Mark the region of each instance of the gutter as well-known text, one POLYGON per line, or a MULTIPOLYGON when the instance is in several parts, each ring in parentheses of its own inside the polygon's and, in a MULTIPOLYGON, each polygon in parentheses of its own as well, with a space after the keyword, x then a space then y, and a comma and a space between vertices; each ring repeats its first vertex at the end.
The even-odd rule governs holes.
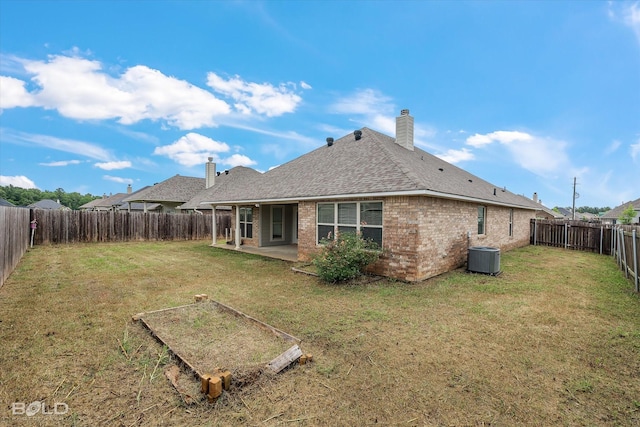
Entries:
POLYGON ((261 203, 269 203, 273 204, 280 203, 296 203, 302 201, 331 200, 342 199, 391 197, 396 196, 425 196, 437 198, 495 205, 497 206, 510 207, 536 211, 540 209, 532 206, 527 206, 472 197, 441 193, 429 190, 410 190, 412 191, 390 192, 362 193, 321 196, 278 198, 236 200, 210 201, 199 202, 200 204, 221 205, 225 204, 234 205, 261 203))

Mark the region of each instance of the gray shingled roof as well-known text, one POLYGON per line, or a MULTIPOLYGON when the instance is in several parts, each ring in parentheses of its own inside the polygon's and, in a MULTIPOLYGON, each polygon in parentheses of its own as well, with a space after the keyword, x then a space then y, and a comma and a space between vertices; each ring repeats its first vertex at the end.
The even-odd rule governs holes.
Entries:
POLYGON ((224 191, 231 186, 239 191, 246 186, 248 181, 262 177, 261 173, 253 169, 242 166, 237 166, 228 171, 223 172, 216 176, 213 186, 198 193, 187 202, 179 207, 181 209, 211 209, 210 205, 206 204, 201 204, 201 202, 208 200, 217 192, 224 191))
POLYGON ((395 143, 395 139, 367 128, 362 128, 362 138, 356 141, 352 134, 340 138, 330 147, 326 145, 271 170, 243 185, 221 188, 202 201, 225 204, 332 198, 345 196, 360 197, 368 195, 379 197, 396 194, 433 196, 476 201, 535 209, 537 205, 531 200, 503 189, 479 178, 416 147, 412 152, 395 143))
POLYGON ((63 209, 69 209, 54 200, 49 199, 45 199, 28 205, 27 207, 37 209, 48 209, 52 210, 63 209))
POLYGON ((167 202, 187 202, 199 192, 205 189, 205 178, 188 177, 177 175, 166 180, 138 191, 124 198, 122 202, 152 202, 156 203, 167 202))
POLYGON ((618 219, 621 215, 624 210, 627 208, 630 203, 636 211, 640 211, 640 198, 632 201, 626 202, 607 212, 603 214, 601 218, 614 219, 618 219))
POLYGON ((15 207, 15 205, 8 201, 2 198, 0 198, 0 206, 11 207, 15 207))

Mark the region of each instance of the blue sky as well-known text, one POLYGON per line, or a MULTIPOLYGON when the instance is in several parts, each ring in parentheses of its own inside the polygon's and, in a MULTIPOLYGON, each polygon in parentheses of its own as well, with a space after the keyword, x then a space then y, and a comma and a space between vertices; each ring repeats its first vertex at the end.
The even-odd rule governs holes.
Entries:
POLYGON ((494 184, 530 197, 536 191, 546 206, 571 206, 573 177, 578 177, 579 206, 615 206, 640 196, 640 1, 475 1, 107 1, 32 1, 0 0, 0 184, 98 195, 123 192, 159 182, 177 174, 204 177, 204 162, 212 155, 221 171, 241 164, 264 172, 324 144, 327 136, 338 138, 364 126, 395 136, 394 121, 401 109, 408 108, 415 119, 418 146, 494 184))

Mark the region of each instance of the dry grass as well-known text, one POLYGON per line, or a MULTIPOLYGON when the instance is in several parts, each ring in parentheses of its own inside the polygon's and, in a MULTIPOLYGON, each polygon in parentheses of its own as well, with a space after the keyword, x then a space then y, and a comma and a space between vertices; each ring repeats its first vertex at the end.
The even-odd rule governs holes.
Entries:
MULTIPOLYGON (((315 278, 291 272, 289 263, 207 247, 207 241, 38 247, 28 253, 0 291, 0 403, 0 425, 373 425, 640 425, 640 300, 611 259, 592 254, 537 247, 530 247, 502 254, 502 275, 495 278, 456 271, 415 285, 385 280, 358 286, 322 284, 315 278), (215 404, 201 403, 187 407, 161 372, 170 361, 165 350, 140 324, 131 322, 131 314, 187 304, 200 292, 303 339, 302 350, 314 354, 314 363, 295 367, 275 377, 262 376, 251 384, 224 394, 215 404), (65 402, 70 409, 66 415, 11 415, 12 402, 65 402)), ((198 329, 193 322, 177 334, 194 334, 198 329)))

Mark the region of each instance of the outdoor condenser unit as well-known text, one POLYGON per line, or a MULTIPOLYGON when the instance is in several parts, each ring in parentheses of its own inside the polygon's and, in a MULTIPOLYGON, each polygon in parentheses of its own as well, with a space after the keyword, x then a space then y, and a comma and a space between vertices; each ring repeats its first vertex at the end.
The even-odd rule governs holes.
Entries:
POLYGON ((491 247, 475 246, 477 247, 470 247, 468 251, 468 263, 467 270, 470 272, 496 275, 500 273, 500 249, 491 247))

